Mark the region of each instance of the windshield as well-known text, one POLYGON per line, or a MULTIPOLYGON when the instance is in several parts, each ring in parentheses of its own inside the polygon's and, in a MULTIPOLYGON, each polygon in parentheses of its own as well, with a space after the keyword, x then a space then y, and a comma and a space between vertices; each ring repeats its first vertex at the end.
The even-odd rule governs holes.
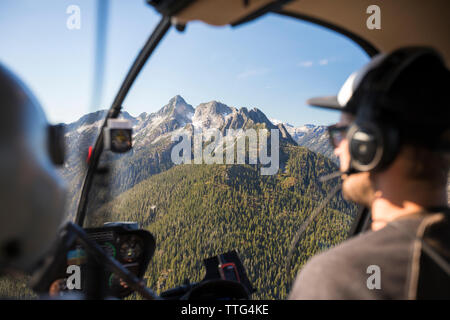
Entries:
POLYGON ((235 249, 239 254, 257 291, 253 297, 264 299, 285 299, 297 271, 311 256, 344 240, 356 209, 338 193, 311 223, 297 245, 291 262, 286 261, 291 242, 296 232, 336 184, 337 180, 320 183, 319 177, 337 170, 337 160, 330 147, 324 125, 337 122, 338 113, 314 111, 305 105, 305 100, 312 96, 334 93, 349 74, 368 60, 365 54, 348 41, 329 31, 290 19, 272 15, 236 29, 215 28, 199 23, 190 24, 184 34, 171 30, 139 77, 124 104, 123 118, 131 121, 133 128, 133 151, 122 155, 104 153, 100 167, 108 170, 96 177, 90 196, 87 226, 100 226, 107 221, 135 221, 156 236, 157 249, 146 276, 148 285, 158 293, 181 284, 186 278, 195 283, 204 277, 203 259, 235 249), (260 146, 252 144, 252 134, 258 135, 263 128, 278 136, 278 147, 268 138, 268 175, 251 163, 252 154, 260 162, 260 146), (242 135, 247 137, 242 164, 227 161, 226 150, 235 143, 237 159, 238 141, 242 135), (203 141, 199 157, 194 142, 203 141), (289 275, 286 271, 286 264, 293 264, 289 275), (211 160, 205 156, 211 150, 211 160))
MULTIPOLYGON (((319 177, 338 170, 337 160, 329 143, 325 126, 337 122, 339 115, 335 112, 311 109, 305 102, 309 97, 336 94, 348 75, 368 61, 366 54, 349 40, 325 29, 290 18, 269 15, 237 28, 218 28, 195 22, 188 25, 184 34, 171 29, 148 62, 126 98, 120 118, 128 120, 132 127, 133 149, 123 155, 104 151, 90 194, 85 227, 97 227, 111 221, 133 221, 156 236, 156 250, 145 277, 148 286, 158 293, 179 285, 186 279, 192 282, 200 281, 204 276, 203 259, 234 249, 238 251, 250 280, 257 291, 253 297, 257 299, 285 299, 296 273, 311 256, 344 240, 357 207, 345 201, 339 191, 312 221, 299 241, 290 261, 286 261, 291 243, 297 231, 337 184, 337 179, 320 183, 319 177), (290 273, 285 272, 287 263, 291 265, 290 273)), ((111 2, 106 45, 104 89, 98 106, 90 106, 93 84, 92 68, 95 57, 95 8, 87 1, 79 1, 81 29, 67 30, 66 19, 74 13, 66 13, 70 3, 65 1, 41 11, 31 1, 11 2, 6 5, 21 19, 33 19, 39 27, 25 31, 14 21, 0 19, 0 24, 23 36, 22 49, 12 43, 1 53, 0 60, 19 72, 37 93, 51 121, 66 123, 67 162, 60 172, 68 187, 67 219, 74 219, 84 176, 89 149, 94 143, 109 107, 133 60, 159 19, 158 15, 139 1, 129 3, 111 2), (16 55, 20 51, 27 52, 38 47, 34 61, 25 62, 16 55), (26 40, 31 38, 49 42, 47 47, 26 40), (53 27, 59 19, 65 21, 62 30, 53 27), (49 46, 57 48, 50 53, 49 46)))

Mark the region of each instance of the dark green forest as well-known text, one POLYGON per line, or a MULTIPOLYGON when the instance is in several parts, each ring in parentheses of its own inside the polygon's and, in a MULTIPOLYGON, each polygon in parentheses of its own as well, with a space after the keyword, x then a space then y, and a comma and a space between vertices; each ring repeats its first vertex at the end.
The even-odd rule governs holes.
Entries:
POLYGON ((311 256, 344 240, 351 223, 355 208, 344 201, 340 194, 334 197, 308 228, 298 244, 292 263, 291 273, 286 275, 286 259, 291 241, 301 224, 333 187, 333 183, 320 183, 317 177, 336 170, 336 166, 329 160, 302 147, 286 146, 283 151, 288 157, 283 171, 274 176, 260 176, 258 167, 246 165, 180 165, 160 174, 150 177, 103 206, 92 215, 88 223, 89 227, 100 226, 107 221, 136 221, 156 237, 156 252, 146 274, 148 286, 159 292, 181 284, 186 279, 196 282, 204 277, 202 259, 237 248, 254 288, 258 290, 252 298, 259 299, 285 299, 295 275, 301 267, 311 256))
MULTIPOLYGON (((339 192, 314 220, 299 241, 291 263, 291 274, 286 273, 286 259, 291 242, 297 230, 336 184, 336 180, 324 183, 319 182, 318 178, 337 169, 336 165, 327 158, 302 147, 288 145, 283 147, 282 167, 276 176, 261 176, 259 168, 255 165, 181 165, 173 167, 166 171, 149 177, 88 214, 87 227, 101 226, 108 221, 135 221, 154 235, 156 240, 156 251, 145 276, 148 286, 159 292, 180 285, 187 279, 192 282, 200 281, 204 276, 203 259, 234 249, 238 251, 250 280, 257 291, 251 298, 258 299, 285 299, 297 272, 310 257, 344 240, 355 212, 356 208, 343 200, 339 192)), ((26 286, 26 280, 14 281, 3 278, 0 282, 0 296, 12 296, 18 298, 34 297, 26 286)))

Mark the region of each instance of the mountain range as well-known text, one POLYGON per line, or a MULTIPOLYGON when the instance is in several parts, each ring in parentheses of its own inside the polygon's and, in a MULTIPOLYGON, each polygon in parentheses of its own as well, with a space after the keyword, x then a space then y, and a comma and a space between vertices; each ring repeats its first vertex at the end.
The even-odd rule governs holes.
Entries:
MULTIPOLYGON (((126 111, 121 112, 121 117, 132 121, 133 129, 134 150, 146 148, 170 137, 172 133, 178 130, 194 128, 203 130, 217 127, 224 135, 227 129, 246 129, 251 128, 258 124, 268 129, 279 129, 282 142, 291 144, 303 146, 315 152, 323 154, 336 162, 328 142, 325 126, 318 126, 307 124, 299 127, 267 118, 263 112, 256 108, 249 110, 245 107, 238 109, 234 107, 230 107, 218 101, 212 101, 200 104, 195 108, 184 100, 181 96, 177 95, 158 111, 154 113, 142 113, 135 118, 126 111)), ((78 160, 74 151, 93 144, 95 138, 106 114, 106 109, 87 114, 75 122, 66 125, 65 129, 68 148, 68 167, 72 160, 78 160)))
MULTIPOLYGON (((101 203, 127 190, 136 184, 150 176, 164 171, 173 166, 170 156, 170 152, 174 144, 171 140, 172 135, 182 130, 204 130, 215 128, 225 135, 228 129, 236 130, 254 128, 279 129, 280 135, 280 145, 299 145, 326 156, 336 162, 329 145, 325 126, 306 125, 299 127, 295 127, 287 123, 273 122, 259 109, 236 108, 217 101, 202 103, 195 107, 187 103, 180 95, 176 95, 158 111, 153 113, 142 113, 136 117, 122 110, 120 117, 129 120, 133 127, 133 148, 131 152, 120 155, 104 152, 101 159, 102 166, 107 166, 110 174, 105 177, 96 179, 102 184, 110 185, 109 191, 104 194, 96 194, 101 203)), ((70 190, 71 196, 69 200, 69 217, 73 216, 81 185, 87 157, 88 148, 94 144, 107 111, 102 110, 87 114, 76 121, 65 126, 65 134, 67 149, 65 167, 60 171, 70 190)), ((91 201, 91 205, 97 206, 91 201)))

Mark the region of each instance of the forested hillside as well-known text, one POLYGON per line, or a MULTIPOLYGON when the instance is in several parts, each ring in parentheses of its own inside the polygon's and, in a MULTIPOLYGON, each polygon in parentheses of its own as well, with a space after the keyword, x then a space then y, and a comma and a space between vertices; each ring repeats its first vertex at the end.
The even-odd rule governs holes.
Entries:
POLYGON ((148 285, 159 292, 181 284, 184 280, 199 281, 203 278, 202 259, 236 248, 248 272, 249 277, 257 291, 253 298, 262 299, 281 299, 286 298, 292 280, 302 264, 313 255, 344 240, 352 219, 354 208, 342 200, 340 195, 336 196, 308 228, 306 234, 299 243, 293 261, 293 267, 290 275, 286 274, 286 259, 291 241, 300 225, 333 187, 333 182, 321 184, 317 177, 337 169, 331 161, 302 147, 286 146, 283 151, 288 157, 284 171, 274 176, 261 176, 257 167, 246 165, 180 165, 145 180, 119 196, 95 212, 89 221, 89 226, 99 226, 108 221, 136 221, 155 236, 157 243, 156 252, 147 272, 148 285))
MULTIPOLYGON (((198 282, 203 278, 202 259, 234 249, 238 250, 254 287, 258 290, 253 298, 285 299, 297 271, 312 255, 344 240, 356 207, 346 203, 338 193, 309 227, 299 243, 293 258, 291 273, 286 275, 286 259, 291 241, 297 230, 337 183, 337 179, 324 183, 319 182, 318 177, 337 170, 336 163, 321 154, 328 154, 328 141, 323 127, 306 126, 297 128, 280 124, 275 125, 258 109, 234 108, 215 101, 201 104, 194 108, 177 95, 158 112, 149 114, 144 113, 135 118, 124 112, 122 117, 131 121, 133 128, 134 149, 125 154, 103 153, 90 195, 88 207, 88 226, 100 226, 109 221, 135 221, 153 233, 157 241, 157 250, 146 275, 149 286, 160 292, 183 283, 185 279, 198 282), (172 134, 182 129, 201 129, 218 128, 223 134, 228 129, 276 129, 280 130, 279 171, 275 176, 260 175, 260 168, 254 165, 174 165, 171 159, 172 134), (296 145, 301 139, 309 149, 296 145)), ((89 114, 66 126, 67 162, 60 172, 68 186, 67 219, 73 218, 76 208, 86 167, 86 152, 95 139, 104 115, 103 111, 89 114)), ((35 297, 26 286, 26 278, 20 277, 15 280, 0 278, 0 296, 23 298, 35 297)), ((237 135, 232 137, 236 141, 241 138, 237 135)), ((247 159, 250 145, 245 150, 247 159)))

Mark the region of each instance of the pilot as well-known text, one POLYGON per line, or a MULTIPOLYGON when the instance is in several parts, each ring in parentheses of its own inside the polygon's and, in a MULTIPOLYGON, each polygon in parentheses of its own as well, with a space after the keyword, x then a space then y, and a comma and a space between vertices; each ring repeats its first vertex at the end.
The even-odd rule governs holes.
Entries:
POLYGON ((31 273, 37 268, 56 238, 58 229, 62 220, 64 211, 65 193, 62 181, 58 176, 54 165, 62 165, 64 148, 62 127, 49 125, 42 109, 38 102, 24 84, 0 63, 0 102, 2 114, 0 120, 0 274, 6 274, 11 271, 18 272, 31 273))
POLYGON ((450 73, 439 54, 430 48, 410 47, 399 49, 389 54, 378 54, 364 67, 350 76, 344 84, 337 97, 312 98, 308 102, 312 105, 341 111, 340 122, 328 128, 335 155, 339 158, 342 181, 342 191, 345 198, 367 207, 372 215, 369 229, 337 246, 314 257, 302 268, 295 281, 288 298, 293 299, 450 299, 450 223, 447 182, 449 169, 450 116, 448 98, 450 87, 450 73))

